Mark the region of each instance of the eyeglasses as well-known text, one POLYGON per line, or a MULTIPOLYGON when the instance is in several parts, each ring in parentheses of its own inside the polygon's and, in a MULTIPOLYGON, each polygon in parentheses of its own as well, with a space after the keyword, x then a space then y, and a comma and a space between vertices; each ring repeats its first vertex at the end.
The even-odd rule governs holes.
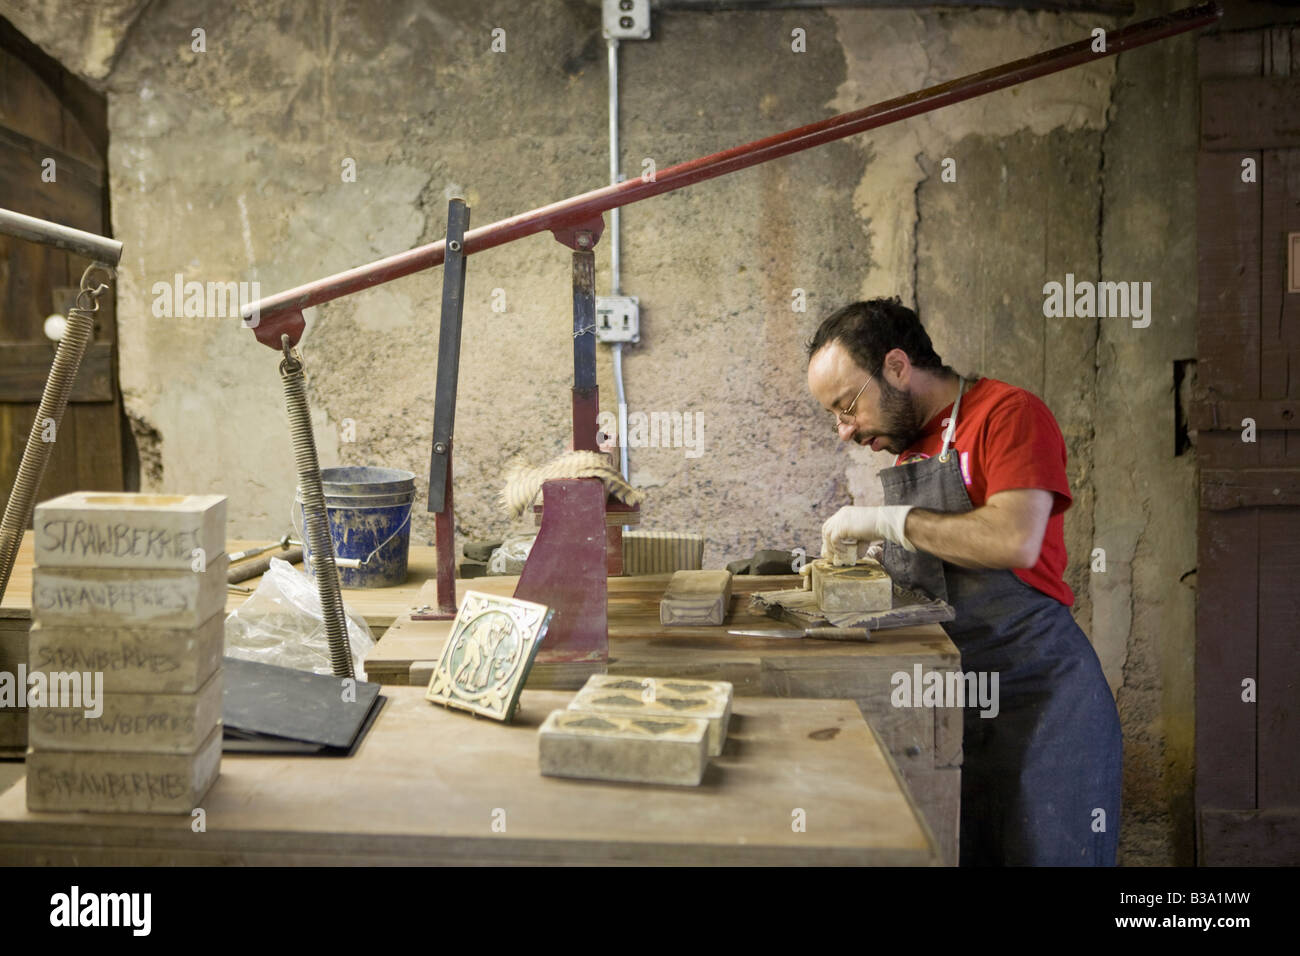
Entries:
POLYGON ((863 392, 874 378, 876 373, 872 374, 860 389, 846 410, 834 412, 837 420, 837 424, 845 424, 850 425, 854 423, 852 415, 857 402, 863 392))

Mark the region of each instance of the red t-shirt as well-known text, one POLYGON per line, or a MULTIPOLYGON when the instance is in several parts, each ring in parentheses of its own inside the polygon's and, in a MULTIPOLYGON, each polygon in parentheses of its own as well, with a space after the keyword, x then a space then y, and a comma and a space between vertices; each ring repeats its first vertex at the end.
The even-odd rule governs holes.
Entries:
MULTIPOLYGON (((1053 492, 1054 501, 1037 563, 1030 569, 1011 569, 1023 582, 1071 607, 1075 597, 1062 577, 1067 564, 1063 515, 1072 502, 1066 474, 1066 446, 1058 425, 1049 408, 1032 393, 996 380, 982 378, 967 386, 960 405, 954 441, 968 495, 974 508, 982 507, 990 496, 1006 489, 1036 488, 1053 492)), ((953 415, 951 404, 928 421, 923 436, 895 460, 898 465, 940 453, 945 422, 953 415)))

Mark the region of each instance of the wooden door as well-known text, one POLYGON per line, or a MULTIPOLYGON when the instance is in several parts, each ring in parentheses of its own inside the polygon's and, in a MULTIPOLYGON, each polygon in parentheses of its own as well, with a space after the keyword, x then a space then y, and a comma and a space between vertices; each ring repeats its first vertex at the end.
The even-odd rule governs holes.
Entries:
POLYGON ((1201 133, 1198 166, 1198 361, 1194 422, 1198 432, 1199 496, 1196 694, 1196 803, 1199 863, 1211 865, 1300 863, 1300 290, 1300 261, 1300 31, 1289 27, 1209 36, 1200 41, 1201 133))
MULTIPOLYGON (((109 226, 105 165, 107 141, 106 102, 0 19, 0 207, 103 235, 109 226)), ((66 314, 88 260, 29 241, 0 236, 0 504, 7 501, 57 345, 44 334, 45 318, 55 312, 66 314)), ((122 490, 124 480, 122 409, 116 374, 114 294, 102 297, 95 339, 87 349, 72 398, 58 432, 36 500, 41 501, 72 490, 122 490)))

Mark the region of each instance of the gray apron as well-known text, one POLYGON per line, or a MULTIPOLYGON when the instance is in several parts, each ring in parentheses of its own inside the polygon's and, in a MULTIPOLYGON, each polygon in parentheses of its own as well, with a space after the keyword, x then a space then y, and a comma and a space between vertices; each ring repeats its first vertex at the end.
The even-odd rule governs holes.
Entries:
MULTIPOLYGON (((1121 787, 1122 736, 1116 706, 1093 648, 1064 605, 1021 581, 1011 570, 961 568, 927 553, 886 542, 882 562, 897 583, 944 599, 956 609, 956 619, 942 625, 960 652, 963 671, 999 674, 999 713, 993 718, 982 717, 978 703, 965 707, 961 793, 960 865, 1115 865, 1117 852, 1121 787)), ((973 510, 960 470, 958 449, 950 447, 966 382, 963 377, 939 456, 885 469, 880 473, 886 505, 907 504, 938 512, 960 513, 973 510)))

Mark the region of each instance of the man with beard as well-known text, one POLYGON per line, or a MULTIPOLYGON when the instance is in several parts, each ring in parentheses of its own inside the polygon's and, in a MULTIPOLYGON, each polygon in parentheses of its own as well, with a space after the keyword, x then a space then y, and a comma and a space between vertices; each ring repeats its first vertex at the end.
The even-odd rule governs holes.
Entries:
POLYGON ((992 718, 968 701, 964 716, 960 851, 961 865, 1114 865, 1118 840, 1122 735, 1117 710, 1094 650, 1069 613, 1074 595, 1062 578, 1066 563, 1062 515, 1071 503, 1063 438, 1052 413, 1035 395, 997 380, 957 374, 942 362, 915 313, 892 298, 847 305, 823 321, 808 347, 808 385, 814 397, 835 417, 839 439, 895 454, 896 462, 881 471, 884 507, 843 507, 823 525, 823 555, 856 540, 860 551, 882 538, 881 562, 897 584, 947 600, 957 614, 944 628, 961 653, 964 673, 999 674, 1000 707, 992 718))

